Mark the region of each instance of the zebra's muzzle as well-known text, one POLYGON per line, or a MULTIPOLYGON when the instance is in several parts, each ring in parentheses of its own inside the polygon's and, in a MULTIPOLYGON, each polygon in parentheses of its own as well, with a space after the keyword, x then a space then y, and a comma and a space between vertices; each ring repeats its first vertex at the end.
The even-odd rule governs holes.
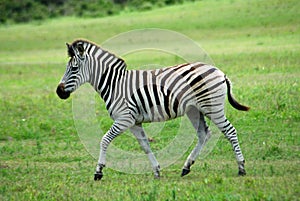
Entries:
POLYGON ((63 83, 60 83, 57 88, 56 92, 58 96, 62 99, 66 99, 70 96, 70 92, 67 92, 64 90, 65 86, 63 83))

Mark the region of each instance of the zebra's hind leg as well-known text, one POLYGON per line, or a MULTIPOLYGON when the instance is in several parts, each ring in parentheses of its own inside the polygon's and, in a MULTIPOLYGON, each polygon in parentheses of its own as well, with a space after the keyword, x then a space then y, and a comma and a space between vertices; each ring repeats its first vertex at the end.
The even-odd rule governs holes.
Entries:
POLYGON ((134 135, 138 141, 141 147, 147 155, 152 165, 154 173, 154 177, 157 178, 161 177, 160 176, 160 168, 159 164, 152 151, 150 147, 148 139, 143 128, 141 124, 137 125, 136 125, 130 128, 131 131, 134 135))
POLYGON ((236 132, 236 130, 233 125, 229 122, 227 118, 225 116, 223 111, 222 113, 224 114, 216 118, 213 116, 212 115, 211 119, 224 134, 225 136, 230 142, 232 146, 238 165, 238 174, 239 176, 243 176, 246 175, 245 166, 244 168, 245 162, 245 161, 241 150, 239 144, 236 132))
POLYGON ((210 131, 205 121, 204 116, 199 110, 195 108, 191 108, 187 113, 188 118, 189 118, 193 125, 197 133, 198 140, 196 145, 188 157, 183 167, 181 176, 183 176, 187 175, 190 171, 191 164, 192 165, 193 165, 201 150, 210 137, 210 131))

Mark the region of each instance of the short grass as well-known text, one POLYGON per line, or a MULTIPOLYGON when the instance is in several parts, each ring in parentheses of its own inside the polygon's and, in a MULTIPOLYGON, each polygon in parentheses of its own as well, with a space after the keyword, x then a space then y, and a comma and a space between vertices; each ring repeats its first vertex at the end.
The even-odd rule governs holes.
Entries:
MULTIPOLYGON (((0 98, 0 154, 1 200, 298 200, 300 196, 299 176, 300 116, 299 96, 300 92, 300 61, 300 30, 299 1, 260 1, 224 0, 222 1, 203 1, 174 6, 141 13, 123 13, 117 16, 98 19, 65 18, 22 25, 0 26, 0 98), (93 182, 93 173, 96 161, 85 149, 77 134, 72 115, 72 100, 61 101, 55 94, 55 89, 64 72, 67 59, 64 42, 70 42, 76 38, 86 38, 100 44, 109 38, 123 32, 142 28, 157 28, 170 29, 184 34, 196 41, 206 50, 217 66, 225 72, 234 84, 234 94, 240 102, 252 107, 248 113, 236 111, 227 105, 227 116, 238 130, 240 143, 246 159, 247 176, 238 178, 235 160, 229 144, 222 136, 209 155, 195 164, 190 175, 180 179, 181 168, 187 154, 172 165, 162 170, 162 178, 156 181, 151 174, 127 174, 106 168, 102 182, 93 182)), ((130 69, 150 63, 172 65, 182 61, 171 55, 160 55, 151 51, 124 56, 130 69)), ((134 139, 126 134, 115 140, 114 145, 141 153, 134 139)), ((151 145, 155 151, 167 144, 169 138, 176 129, 171 127, 159 136, 149 136, 155 138, 151 145)), ((111 121, 102 105, 96 108, 101 129, 105 131, 110 127, 111 121)), ((102 102, 97 98, 97 104, 102 102)))

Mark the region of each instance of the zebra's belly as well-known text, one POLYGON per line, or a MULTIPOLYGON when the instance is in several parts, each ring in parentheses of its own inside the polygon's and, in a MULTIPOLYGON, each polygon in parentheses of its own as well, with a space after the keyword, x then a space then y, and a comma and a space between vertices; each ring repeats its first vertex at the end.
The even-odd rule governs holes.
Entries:
POLYGON ((177 111, 177 113, 173 112, 170 112, 169 114, 164 111, 165 108, 163 108, 160 106, 155 106, 148 111, 144 111, 136 116, 136 122, 139 123, 159 122, 167 121, 184 115, 185 113, 182 111, 177 111))

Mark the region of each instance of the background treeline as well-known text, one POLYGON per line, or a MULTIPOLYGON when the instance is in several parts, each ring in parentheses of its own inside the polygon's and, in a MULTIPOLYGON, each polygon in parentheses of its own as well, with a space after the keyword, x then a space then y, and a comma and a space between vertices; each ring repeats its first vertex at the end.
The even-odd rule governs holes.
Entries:
POLYGON ((53 18, 63 16, 95 17, 100 17, 117 14, 123 10, 131 11, 138 10, 149 10, 155 7, 162 7, 168 5, 183 3, 185 1, 195 1, 193 0, 83 0, 85 1, 77 0, 0 0, 0 23, 9 23, 13 22, 18 23, 28 22, 34 20, 41 20, 49 18, 53 18))

